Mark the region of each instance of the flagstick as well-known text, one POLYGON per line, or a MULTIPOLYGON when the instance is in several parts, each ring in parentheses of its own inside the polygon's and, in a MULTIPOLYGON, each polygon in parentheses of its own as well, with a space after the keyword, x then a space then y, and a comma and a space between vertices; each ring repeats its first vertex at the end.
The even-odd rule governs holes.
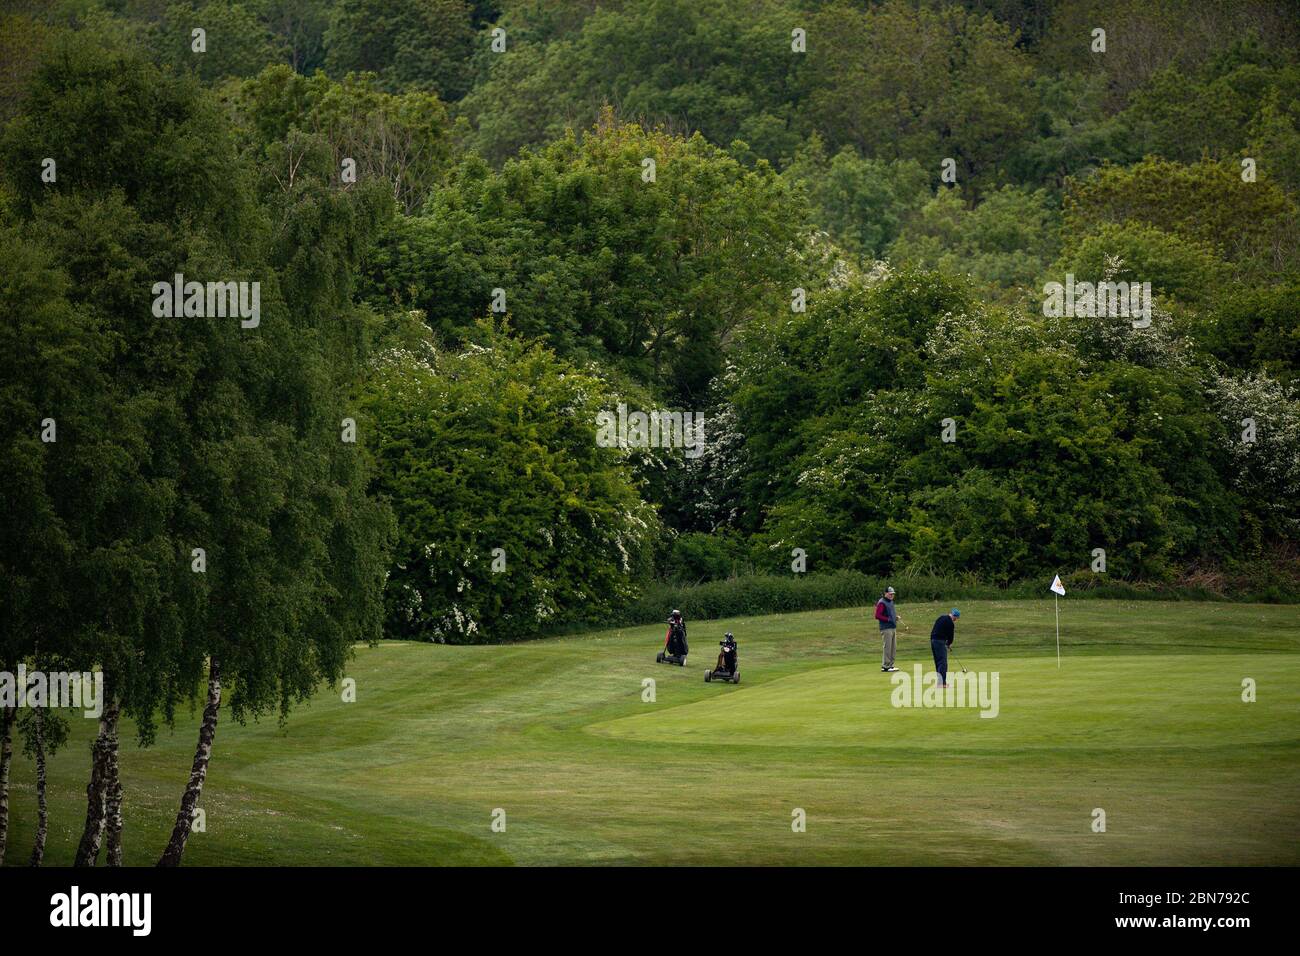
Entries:
POLYGON ((1056 614, 1056 637, 1057 647, 1058 669, 1060 668, 1060 653, 1059 630, 1059 596, 1054 593, 1054 597, 1056 614))

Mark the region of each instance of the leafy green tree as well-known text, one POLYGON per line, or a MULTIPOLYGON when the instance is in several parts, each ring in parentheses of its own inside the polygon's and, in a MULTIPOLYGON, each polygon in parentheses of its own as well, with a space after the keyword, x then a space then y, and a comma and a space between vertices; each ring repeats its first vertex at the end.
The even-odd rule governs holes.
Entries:
POLYGON ((387 634, 446 643, 494 643, 526 637, 547 624, 596 618, 636 595, 638 578, 646 573, 658 521, 639 496, 626 450, 597 443, 597 413, 615 407, 617 397, 600 378, 566 364, 542 347, 525 343, 489 325, 479 326, 480 342, 461 354, 440 351, 418 333, 389 334, 378 352, 362 398, 379 465, 375 491, 390 501, 398 519, 399 539, 387 588, 387 634))
POLYGON ((475 130, 468 144, 497 165, 524 147, 562 136, 566 127, 580 128, 595 122, 604 106, 614 104, 620 117, 687 136, 697 131, 714 144, 726 146, 739 138, 772 163, 794 154, 805 129, 797 105, 802 56, 791 51, 791 30, 800 25, 801 15, 778 0, 650 0, 646 3, 602 5, 588 14, 586 4, 509 12, 500 21, 508 36, 505 53, 479 52, 483 77, 462 105, 475 130))
POLYGON ((1300 111, 1294 99, 1286 100, 1279 91, 1271 91, 1250 122, 1247 144, 1243 151, 1256 160, 1259 175, 1278 183, 1293 196, 1300 195, 1300 170, 1291 158, 1300 153, 1300 111))
POLYGON ((1047 275, 1063 283, 1066 273, 1073 273, 1078 281, 1098 282, 1104 279, 1134 282, 1150 282, 1154 293, 1193 303, 1217 297, 1231 270, 1208 243, 1187 239, 1137 221, 1131 221, 1125 224, 1105 223, 1088 232, 1072 235, 1047 275))
POLYGON ((663 575, 666 580, 687 585, 712 580, 719 580, 736 577, 750 568, 745 541, 732 532, 725 529, 714 533, 689 532, 679 535, 672 541, 664 562, 663 575))
POLYGON ((289 65, 296 72, 308 76, 324 66, 325 50, 325 33, 329 25, 330 12, 333 6, 332 0, 264 0, 262 18, 275 38, 289 65))
POLYGON ((417 212, 450 163, 447 108, 435 94, 416 90, 393 95, 379 90, 373 74, 349 75, 335 82, 320 72, 310 78, 298 75, 285 66, 273 66, 233 89, 227 99, 246 146, 265 158, 275 153, 279 178, 286 179, 309 145, 307 137, 319 137, 328 148, 333 176, 346 187, 376 181, 388 182, 393 200, 407 213, 417 212), (346 165, 350 178, 344 180, 346 165))
POLYGON ((1023 530, 1038 523, 1037 503, 1030 496, 1022 495, 1009 477, 976 466, 959 474, 951 484, 929 485, 910 496, 906 513, 899 516, 895 524, 905 537, 905 569, 913 573, 976 572, 988 579, 1005 581, 1030 570, 1031 546, 1023 530))
POLYGON ((862 158, 849 146, 828 158, 819 137, 814 134, 783 173, 784 178, 803 186, 808 194, 813 218, 838 244, 855 254, 878 258, 898 235, 904 220, 931 197, 930 177, 915 160, 889 161, 862 158))
POLYGON ((1039 49, 1045 67, 1063 72, 1091 72, 1105 77, 1111 108, 1121 108, 1160 71, 1172 67, 1191 73, 1244 38, 1254 36, 1270 48, 1280 50, 1295 49, 1298 28, 1288 3, 1271 0, 1247 0, 1227 5, 1210 0, 1073 0, 1053 5, 1048 26, 1039 49), (1101 28, 1106 33, 1106 52, 1093 51, 1094 30, 1101 28))
POLYGON ((1190 320, 1193 339, 1200 348, 1236 372, 1262 372, 1285 385, 1293 386, 1300 378, 1300 278, 1290 278, 1282 284, 1263 287, 1249 284, 1231 288, 1216 296, 1190 320))
POLYGON ((536 153, 527 152, 497 173, 473 158, 461 165, 430 199, 422 215, 398 221, 374 254, 369 295, 378 309, 421 309, 440 338, 455 344, 471 321, 486 313, 501 289, 514 333, 546 343, 564 358, 606 360, 659 394, 698 404, 722 364, 722 349, 737 330, 758 316, 788 310, 793 287, 817 283, 816 263, 799 261, 805 250, 805 215, 794 192, 765 162, 750 170, 698 136, 683 139, 607 118, 582 140, 571 134, 536 153), (644 178, 647 159, 655 162, 653 182, 644 178))
POLYGON ((1046 191, 1007 186, 989 192, 972 208, 962 199, 959 189, 942 189, 910 219, 888 251, 891 259, 950 274, 968 274, 987 286, 1005 290, 1025 286, 1039 276, 1056 250, 1058 223, 1056 207, 1046 191))
MULTIPOLYGON (((15 673, 18 663, 31 657, 45 621, 59 617, 54 611, 62 599, 61 582, 50 581, 66 564, 70 541, 56 513, 55 489, 47 485, 47 476, 68 446, 52 448, 41 440, 42 421, 55 416, 55 438, 60 417, 67 432, 69 415, 76 415, 90 396, 78 390, 79 350, 94 350, 97 344, 84 316, 72 311, 63 296, 68 280, 35 243, 22 240, 14 228, 6 226, 0 236, 6 267, 0 278, 0 309, 7 318, 0 326, 0 504, 9 516, 0 526, 0 658, 0 670, 15 673)), ((0 862, 5 854, 8 833, 9 779, 16 708, 0 706, 0 862)))
POLYGON ((1037 105, 1030 123, 1030 130, 1008 159, 1007 172, 1016 183, 1038 187, 1045 186, 1055 193, 1060 191, 1068 177, 1084 178, 1106 162, 1125 164, 1141 158, 1141 152, 1124 116, 1116 116, 1107 107, 1105 77, 1099 74, 1067 73, 1060 75, 1036 75, 1033 98, 1037 105))
POLYGON ((802 472, 800 461, 844 417, 873 395, 889 392, 903 382, 920 382, 925 374, 921 348, 940 315, 969 306, 968 291, 961 282, 906 270, 873 284, 856 283, 812 295, 805 313, 781 316, 752 325, 740 336, 733 363, 722 381, 735 416, 734 431, 743 437, 739 482, 744 509, 737 519, 741 529, 752 534, 761 526, 765 511, 795 493, 802 472))
MULTIPOLYGON (((805 462, 797 492, 773 508, 767 536, 785 547, 797 542, 844 565, 875 571, 973 572, 1003 582, 1056 567, 1086 565, 1094 547, 1105 547, 1112 574, 1159 578, 1211 527, 1219 533, 1223 524, 1199 523, 1198 507, 1215 510, 1215 497, 1184 498, 1146 453, 1153 442, 1167 440, 1166 428, 1173 423, 1198 452, 1209 452, 1204 404, 1183 405, 1197 394, 1191 382, 1173 388, 1150 370, 1125 369, 1123 376, 1141 376, 1148 386, 1139 394, 1145 405, 1114 394, 1121 377, 1082 374, 1079 357, 1044 348, 1023 349, 1025 334, 994 325, 979 336, 978 362, 949 327, 942 330, 930 352, 939 366, 928 369, 926 387, 879 395, 862 410, 860 424, 834 433, 805 462), (955 442, 943 443, 940 429, 949 418, 956 428, 955 442)), ((1176 484, 1226 495, 1214 469, 1207 465, 1176 484)), ((1208 517, 1230 522, 1230 507, 1208 517)))
POLYGON ((995 179, 1005 157, 1027 132, 1033 109, 1030 60, 1016 47, 1013 33, 994 19, 950 5, 919 5, 887 0, 865 10, 843 1, 824 6, 810 17, 807 104, 810 119, 832 150, 847 145, 876 158, 917 160, 938 180, 942 159, 950 158, 956 161, 959 182, 983 183, 995 179))
POLYGON ((164 61, 182 70, 191 71, 205 81, 251 76, 283 57, 282 41, 259 16, 259 12, 255 4, 218 0, 195 3, 182 0, 167 6, 164 19, 154 27, 157 47, 164 61), (202 53, 195 50, 193 32, 196 28, 204 31, 202 53))
POLYGON ((1270 85, 1268 73, 1256 64, 1235 69, 1231 74, 1201 83, 1172 67, 1155 74, 1149 82, 1135 93, 1124 117, 1133 128, 1145 153, 1185 163, 1193 163, 1206 156, 1218 160, 1232 158, 1242 150, 1249 123, 1270 85))
POLYGON ((976 12, 988 14, 1009 27, 1017 34, 1021 45, 1032 48, 1040 42, 1050 21, 1051 5, 1034 0, 959 0, 963 6, 976 12))
POLYGON ((1300 402, 1291 391, 1265 373, 1217 375, 1210 388, 1226 435, 1225 447, 1229 456, 1229 479, 1245 503, 1247 539, 1244 543, 1253 550, 1266 538, 1293 542, 1300 527, 1300 402))
POLYGON ((506 30, 509 37, 521 46, 543 46, 562 37, 580 32, 584 21, 599 9, 620 7, 627 4, 622 0, 610 3, 605 0, 566 0, 558 3, 553 0, 499 0, 497 16, 488 18, 506 30))
POLYGON ((392 93, 414 90, 434 91, 447 101, 459 100, 469 86, 467 65, 474 37, 470 7, 462 0, 337 0, 325 40, 327 48, 326 61, 329 72, 339 77, 352 71, 377 73, 382 87, 392 93))
POLYGON ((115 851, 116 722, 119 711, 135 719, 142 743, 149 743, 159 718, 172 722, 176 703, 193 697, 206 664, 208 700, 193 769, 163 863, 178 863, 206 772, 224 685, 234 718, 281 712, 339 675, 353 641, 378 637, 386 526, 382 505, 366 498, 367 458, 340 438, 346 393, 359 373, 360 318, 348 303, 356 257, 384 206, 371 193, 343 194, 305 168, 293 187, 259 196, 217 105, 190 78, 178 80, 136 57, 76 36, 38 70, 29 100, 0 145, 15 196, 17 242, 39 249, 65 274, 48 309, 83 318, 104 351, 80 350, 71 380, 96 389, 58 438, 56 486, 27 481, 19 508, 52 509, 50 528, 62 531, 64 556, 26 589, 48 605, 61 630, 80 639, 65 656, 103 669, 111 697, 96 745, 80 861, 93 862, 107 826, 112 861, 115 851), (151 307, 156 283, 180 272, 191 279, 260 282, 260 316, 248 327, 238 318, 159 318, 151 307), (39 180, 42 156, 59 156, 58 187, 39 180))
POLYGON ((0 122, 6 121, 15 113, 22 98, 24 87, 39 62, 44 47, 49 43, 52 31, 50 27, 34 17, 20 13, 8 12, 0 15, 0 122))
POLYGON ((1106 548, 1112 571, 1118 575, 1160 578, 1192 555, 1224 553, 1237 529, 1241 502, 1221 477, 1227 473, 1222 430, 1185 348, 1166 335, 1147 340, 1162 348, 1113 343, 1078 320, 1057 325, 979 306, 969 291, 934 274, 910 272, 828 298, 801 322, 752 328, 739 352, 731 394, 744 440, 744 469, 767 477, 747 491, 751 504, 769 494, 757 544, 779 558, 798 546, 827 566, 884 571, 970 572, 1002 582, 1055 567, 1083 566, 1096 546, 1106 548))
POLYGON ((1296 202, 1275 183, 1264 179, 1254 182, 1243 181, 1241 166, 1207 161, 1186 165, 1152 157, 1128 167, 1107 166, 1088 179, 1069 181, 1063 201, 1063 230, 1066 235, 1086 233, 1103 223, 1141 223, 1194 242, 1206 243, 1221 257, 1233 264, 1238 277, 1275 274, 1293 267, 1300 252, 1295 225, 1297 218, 1296 202))
POLYGON ((1159 71, 1133 95, 1130 107, 1118 118, 1133 130, 1133 137, 1144 152, 1190 165, 1204 158, 1233 163, 1247 156, 1255 161, 1258 178, 1278 183, 1295 193, 1300 180, 1289 158, 1300 145, 1300 68, 1292 51, 1282 51, 1251 37, 1238 41, 1190 73, 1171 66, 1159 71))

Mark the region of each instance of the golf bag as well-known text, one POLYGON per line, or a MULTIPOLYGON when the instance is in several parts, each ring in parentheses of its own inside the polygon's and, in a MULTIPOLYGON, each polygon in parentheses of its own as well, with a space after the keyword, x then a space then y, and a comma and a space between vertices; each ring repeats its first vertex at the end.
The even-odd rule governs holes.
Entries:
POLYGON ((659 652, 655 661, 660 663, 673 664, 683 667, 688 653, 688 647, 686 629, 684 622, 679 612, 675 612, 668 620, 668 628, 664 649, 659 652))
POLYGON ((732 633, 727 633, 723 640, 719 642, 721 648, 716 668, 705 672, 705 682, 720 681, 735 683, 740 683, 740 676, 738 666, 737 644, 732 633))

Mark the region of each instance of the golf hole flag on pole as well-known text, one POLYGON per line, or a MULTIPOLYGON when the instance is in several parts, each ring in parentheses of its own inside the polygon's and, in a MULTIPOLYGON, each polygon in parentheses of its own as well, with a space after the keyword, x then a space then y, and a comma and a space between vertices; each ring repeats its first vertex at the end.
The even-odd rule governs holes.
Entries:
POLYGON ((1054 578, 1053 582, 1050 586, 1050 590, 1057 596, 1054 598, 1056 613, 1056 636, 1058 667, 1060 667, 1060 649, 1059 626, 1059 596, 1065 594, 1065 590, 1058 573, 1054 578))

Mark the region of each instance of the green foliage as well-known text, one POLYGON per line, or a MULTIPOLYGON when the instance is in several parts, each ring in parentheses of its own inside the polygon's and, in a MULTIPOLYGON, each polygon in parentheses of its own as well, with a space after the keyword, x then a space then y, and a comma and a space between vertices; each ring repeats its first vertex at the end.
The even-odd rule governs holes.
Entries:
POLYGON ((541 4, 502 21, 508 37, 506 53, 480 53, 486 75, 462 104, 475 129, 470 145, 496 164, 525 147, 558 137, 568 128, 583 128, 596 120, 603 105, 616 103, 621 117, 651 125, 663 124, 685 136, 697 130, 713 143, 725 146, 739 138, 771 162, 793 154, 801 139, 799 116, 794 100, 800 59, 790 52, 790 32, 796 20, 786 4, 772 0, 650 0, 644 3, 601 5, 592 11, 559 13, 541 4), (537 35, 554 35, 556 39, 544 45, 528 40, 537 35), (549 21, 569 17, 564 29, 549 21))
POLYGON ((690 532, 679 535, 672 541, 662 568, 662 575, 666 580, 687 583, 725 579, 746 572, 750 567, 747 557, 747 544, 738 536, 723 531, 715 534, 690 532))
POLYGON ((217 0, 198 2, 180 1, 168 5, 161 20, 154 28, 154 43, 162 61, 182 71, 190 71, 205 81, 251 76, 283 55, 282 41, 259 16, 256 4, 217 0), (204 30, 204 48, 202 52, 194 50, 194 29, 204 30))
POLYGON ((1021 529, 1034 524, 1037 516, 1036 501, 1019 493, 1012 480, 977 467, 964 471, 952 483, 925 488, 910 496, 907 514, 897 519, 897 526, 906 542, 905 566, 912 571, 972 571, 984 577, 1004 581, 1012 575, 1024 572, 1030 548, 1023 538, 1021 529))
POLYGON ((624 450, 600 447, 595 440, 596 413, 616 400, 601 380, 574 369, 537 345, 527 345, 486 324, 479 328, 481 341, 461 354, 437 353, 432 364, 405 347, 380 348, 362 398, 379 466, 375 491, 390 501, 398 519, 399 539, 387 587, 388 634, 451 643, 498 642, 525 637, 547 623, 597 616, 630 598, 649 567, 650 546, 658 527, 652 510, 641 501, 624 450))
POLYGON ((10 314, 50 319, 49 334, 13 324, 4 447, 18 449, 19 482, 8 490, 14 512, 40 515, 50 544, 26 553, 13 575, 26 583, 6 615, 46 616, 57 635, 40 647, 85 669, 98 664, 147 743, 159 715, 170 721, 177 702, 193 695, 205 656, 218 658, 236 719, 288 707, 339 675, 353 641, 377 638, 387 520, 383 505, 366 497, 367 460, 339 438, 345 395, 359 365, 360 319, 348 303, 357 251, 378 221, 363 195, 328 193, 307 169, 292 188, 261 197, 214 102, 192 79, 178 80, 140 59, 75 36, 60 44, 37 73, 22 115, 8 127, 2 145, 19 218, 5 237, 5 256, 20 269, 5 288, 10 314), (261 316, 257 328, 242 328, 238 318, 157 318, 150 309, 153 285, 174 275, 261 283, 261 316), (61 162, 57 189, 31 174, 53 147, 61 162), (33 424, 48 415, 59 422, 58 442, 33 444, 33 424), (192 570, 194 548, 206 551, 206 572, 192 570))
MULTIPOLYGON (((41 713, 40 744, 47 759, 53 756, 66 745, 69 734, 69 724, 67 719, 55 709, 48 709, 41 713)), ((35 709, 26 708, 18 713, 16 724, 19 735, 22 741, 22 751, 25 756, 34 758, 38 746, 35 709)))
POLYGON ((482 552, 481 528, 550 527, 546 489, 591 468, 605 485, 570 507, 574 527, 619 529, 614 513, 656 514, 667 533, 637 537, 629 565, 685 583, 787 568, 797 546, 817 571, 931 572, 1001 583, 1086 563, 1091 547, 1106 547, 1113 575, 1156 582, 1218 570, 1294 541, 1294 391, 1300 348, 1296 277, 1300 272, 1300 57, 1284 3, 1139 0, 909 2, 418 0, 74 0, 12 5, 2 21, 0 239, 12 268, 0 300, 13 315, 0 395, 8 533, 2 657, 30 655, 34 620, 115 661, 131 699, 172 707, 212 648, 232 653, 211 621, 215 605, 275 648, 277 677, 239 690, 251 700, 287 699, 336 670, 344 633, 372 636, 382 614, 397 631, 454 640, 514 637, 627 600, 638 580, 600 577, 596 565, 623 566, 603 538, 571 581, 543 555, 492 605, 501 575, 472 577, 473 602, 447 590, 454 549, 482 552), (162 325, 142 315, 142 287, 179 271, 263 280, 264 328, 162 325), (660 450, 606 456, 572 416, 615 398, 706 413, 708 442, 698 459, 660 450), (1042 318, 1042 283, 1069 272, 1079 281, 1150 282, 1157 299, 1149 329, 1115 316, 1042 318), (256 601, 234 596, 232 581, 180 572, 196 536, 218 538, 269 582, 256 601), (404 557, 381 607, 382 543, 392 529, 377 498, 382 487, 400 507, 404 557), (379 422, 481 482, 473 494, 373 431, 379 422), (336 441, 361 378, 372 423, 360 449, 336 441), (494 465, 497 446, 530 450, 531 434, 555 458, 532 474, 494 465), (31 427, 49 414, 78 440, 46 447, 31 427), (58 594, 84 591, 103 604, 93 622, 58 594), (501 329, 478 328, 498 289, 506 297, 501 329), (384 479, 368 487, 367 450, 383 455, 384 479), (1265 429, 1249 449, 1236 440, 1248 416, 1265 429), (58 158, 57 185, 38 176, 47 156, 58 158), (945 158, 957 161, 957 186, 938 180, 945 158), (190 50, 194 26, 207 30, 207 53, 190 50), (1107 52, 1090 50, 1094 27, 1107 29, 1107 52), (790 49, 794 28, 807 29, 807 53, 790 49), (808 312, 790 311, 793 289, 806 290, 808 312), (938 439, 943 419, 957 423, 957 443, 938 439), (489 47, 494 26, 506 30, 504 54, 489 47), (158 664, 131 671, 142 646, 158 664))
POLYGON ((735 430, 744 438, 743 462, 739 483, 745 508, 738 525, 750 533, 758 529, 765 509, 795 493, 802 475, 798 459, 826 433, 853 415, 862 404, 905 383, 920 383, 925 375, 922 347, 941 315, 969 307, 968 291, 960 281, 905 271, 872 286, 853 285, 812 295, 807 312, 756 324, 742 336, 723 385, 736 416, 735 430))
POLYGON ((1144 152, 1187 164, 1206 158, 1231 163, 1245 157, 1254 158, 1260 179, 1281 183, 1294 194, 1300 186, 1300 176, 1291 160, 1300 146, 1300 67, 1293 53, 1262 44, 1257 36, 1236 41, 1197 70, 1187 72, 1171 65, 1160 71, 1133 95, 1131 105, 1119 118, 1131 127, 1144 152))
POLYGON ((1042 271, 1057 247, 1055 208, 1044 190, 1033 191, 1006 185, 999 190, 986 193, 982 201, 971 208, 962 199, 958 189, 941 189, 907 224, 888 252, 892 260, 949 274, 965 274, 995 289, 1012 289, 1030 284, 1042 271))
POLYGON ((147 220, 164 222, 204 218, 211 240, 228 250, 233 246, 220 237, 238 233, 238 219, 247 214, 247 197, 238 190, 227 190, 229 135, 216 105, 201 94, 197 81, 190 77, 164 79, 157 69, 134 55, 102 52, 97 42, 82 34, 70 34, 54 46, 35 77, 35 86, 21 114, 5 128, 4 165, 23 215, 53 192, 39 177, 43 158, 57 156, 60 193, 88 191, 99 193, 115 190, 147 220), (86 122, 89 105, 75 95, 71 80, 60 79, 60 73, 79 78, 94 90, 95 122, 86 122), (185 162, 169 161, 158 153, 162 131, 186 149, 185 162))
POLYGON ((447 111, 437 94, 413 90, 396 95, 378 90, 374 74, 350 74, 336 83, 320 72, 308 79, 283 66, 274 66, 234 88, 228 96, 229 105, 245 141, 262 158, 274 158, 277 180, 288 181, 303 152, 311 148, 305 137, 320 137, 329 153, 333 178, 341 181, 344 161, 355 162, 355 182, 362 185, 376 181, 388 183, 393 198, 407 214, 417 212, 450 163, 447 111))
MULTIPOLYGON (((1255 521, 1247 524, 1258 538, 1292 540, 1300 526, 1300 414, 1300 400, 1265 374, 1219 375, 1213 383, 1212 391, 1227 439, 1224 444, 1229 458, 1228 472, 1233 486, 1252 499, 1250 512, 1255 521)), ((1250 551, 1259 551, 1260 540, 1252 541, 1250 551)))
POLYGON ((1290 4, 1251 0, 1226 5, 1213 0, 1072 0, 1051 5, 1050 22, 1039 50, 1045 66, 1067 72, 1090 72, 1104 77, 1111 107, 1122 108, 1137 91, 1155 78, 1161 71, 1173 68, 1192 73, 1249 37, 1276 52, 1296 49, 1297 24, 1290 4), (1094 29, 1106 30, 1106 52, 1093 52, 1094 29))
POLYGON ((1134 282, 1150 282, 1154 293, 1171 296, 1187 302, 1197 302, 1216 295, 1218 287, 1229 279, 1230 268, 1209 244, 1173 235, 1139 221, 1130 221, 1123 224, 1106 222, 1087 232, 1073 234, 1050 271, 1050 276, 1063 283, 1065 273, 1073 273, 1077 280, 1095 282, 1105 279, 1134 282))
POLYGON ((1243 149, 1249 124, 1271 84, 1267 71, 1257 64, 1243 64, 1227 74, 1199 83, 1172 67, 1155 74, 1149 83, 1136 92, 1125 115, 1140 136, 1147 151, 1178 162, 1193 163, 1207 155, 1218 160, 1231 159, 1243 149))
MULTIPOLYGON (((7 227, 0 236, 6 267, 0 280, 0 309, 6 318, 0 325, 0 483, 0 505, 8 516, 0 527, 0 661, 8 671, 34 652, 38 641, 70 653, 87 636, 84 628, 73 628, 76 540, 84 529, 63 519, 64 495, 85 496, 94 508, 114 499, 122 473, 130 471, 130 462, 102 440, 97 425, 113 413, 96 368, 108 351, 92 314, 68 303, 69 278, 40 244, 7 227), (66 439, 62 444, 41 442, 41 432, 51 416, 66 439)), ((135 418, 137 406, 118 409, 119 420, 135 418)), ((126 548, 119 549, 120 564, 131 560, 126 548)))
POLYGON ((1070 176, 1085 177, 1104 162, 1129 163, 1141 157, 1125 119, 1106 109, 1107 86, 1104 76, 1094 73, 1066 73, 1035 76, 1034 97, 1037 107, 1031 122, 1031 132, 1008 160, 1008 172, 1020 184, 1043 184, 1056 193, 1070 176))
POLYGON ((1269 275, 1295 266, 1297 261, 1296 202, 1275 183, 1267 181, 1245 182, 1240 166, 1204 161, 1190 166, 1151 157, 1129 167, 1107 166, 1090 179, 1070 181, 1063 202, 1063 232, 1067 235, 1085 232, 1105 223, 1139 223, 1212 247, 1217 254, 1234 264, 1242 275, 1269 275))
POLYGON ((806 108, 814 125, 833 150, 849 144, 865 155, 889 159, 925 159, 923 164, 937 180, 941 159, 955 159, 960 183, 994 181, 1008 151, 1027 132, 1032 113, 1032 64, 1016 46, 1013 33, 992 18, 951 5, 920 5, 890 0, 863 10, 842 0, 819 8, 810 18, 806 108))
POLYGON ((891 161, 864 159, 848 146, 831 158, 827 157, 819 137, 814 134, 796 155, 794 161, 784 172, 785 178, 802 185, 808 195, 814 220, 825 228, 836 243, 857 255, 879 258, 899 233, 903 220, 930 198, 929 176, 915 160, 891 161))
POLYGON ((50 41, 52 30, 45 24, 31 16, 8 12, 0 15, 0 123, 9 120, 16 112, 22 97, 24 88, 40 61, 44 48, 50 41))
POLYGON ((295 72, 308 76, 324 66, 325 37, 335 0, 263 0, 261 7, 262 19, 274 36, 281 54, 295 72))
POLYGON ((1279 93, 1271 92, 1251 121, 1249 132, 1250 141, 1245 150, 1257 160, 1258 168, 1263 170, 1261 175, 1282 185, 1293 197, 1300 194, 1300 169, 1290 158, 1300 154, 1300 118, 1297 114, 1296 100, 1284 101, 1279 93))
POLYGON ((745 437, 745 467, 767 477, 767 489, 754 480, 750 500, 767 490, 772 501, 760 538, 782 562, 792 547, 804 548, 816 567, 850 567, 876 574, 906 568, 919 573, 973 572, 987 580, 1004 581, 1084 562, 1094 547, 1106 548, 1112 573, 1122 577, 1165 578, 1178 558, 1232 544, 1238 502, 1224 484, 1225 463, 1218 449, 1223 433, 1197 380, 1179 357, 1120 345, 1105 353, 1081 322, 1066 331, 983 309, 939 277, 908 273, 847 297, 838 308, 811 309, 806 320, 750 337, 738 357, 733 398, 745 437), (946 419, 955 427, 955 442, 942 440, 946 419), (879 337, 892 318, 896 337, 879 337))
POLYGON ((1192 320, 1192 335, 1197 345, 1234 370, 1262 370, 1282 382, 1294 384, 1300 375, 1300 277, 1293 277, 1283 284, 1269 287, 1244 286, 1230 289, 1192 320))
POLYGON ((463 0, 336 0, 333 17, 325 38, 327 48, 326 61, 329 71, 338 78, 349 72, 369 72, 377 74, 383 88, 389 92, 408 90, 434 91, 447 100, 459 99, 467 89, 467 65, 474 36, 470 8, 463 0))
POLYGON ((430 199, 423 215, 399 221, 373 256, 368 294, 377 308, 420 309, 441 338, 457 343, 473 318, 486 314, 496 289, 503 289, 513 331, 577 361, 603 358, 660 394, 682 401, 699 401, 722 362, 717 345, 755 317, 788 308, 790 288, 813 280, 797 258, 804 238, 799 205, 788 186, 765 163, 749 170, 698 136, 688 140, 613 122, 607 121, 580 140, 570 134, 538 153, 525 153, 496 173, 479 161, 466 161, 430 199), (655 160, 655 182, 643 181, 643 159, 655 160))

